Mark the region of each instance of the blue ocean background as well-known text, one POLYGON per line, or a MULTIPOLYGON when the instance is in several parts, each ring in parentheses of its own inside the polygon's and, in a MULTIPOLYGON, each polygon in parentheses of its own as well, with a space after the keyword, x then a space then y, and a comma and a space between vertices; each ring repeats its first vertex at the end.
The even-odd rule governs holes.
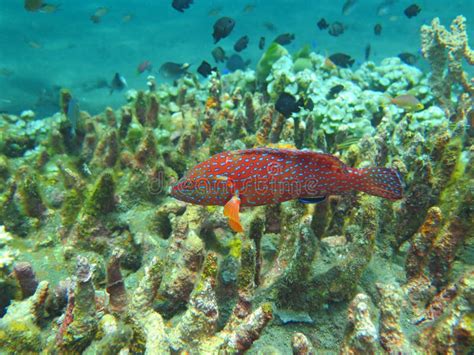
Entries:
MULTIPOLYGON (((94 113, 101 112, 107 105, 116 108, 125 102, 125 92, 109 94, 108 88, 90 89, 100 80, 109 82, 117 71, 128 81, 128 88, 145 89, 147 72, 137 76, 136 67, 145 60, 149 60, 159 83, 166 81, 157 72, 161 64, 168 61, 192 64, 191 69, 194 73, 203 59, 214 65, 211 51, 218 45, 223 47, 229 56, 235 41, 245 34, 250 37, 249 47, 239 54, 246 60, 251 59, 250 69, 254 68, 263 51, 257 48, 260 36, 266 37, 267 46, 277 35, 287 32, 294 33, 297 38, 287 47, 292 53, 308 43, 316 53, 326 54, 345 52, 356 59, 355 68, 363 62, 365 46, 371 45, 370 60, 377 62, 403 52, 419 54, 420 42, 419 30, 421 25, 430 23, 434 17, 440 17, 442 25, 448 26, 457 15, 462 14, 467 18, 469 38, 474 38, 474 6, 471 0, 429 0, 415 2, 421 9, 420 15, 408 19, 402 11, 414 2, 398 0, 391 1, 383 15, 378 15, 376 10, 383 0, 358 0, 348 14, 344 15, 341 10, 345 1, 262 0, 224 1, 195 0, 190 8, 181 13, 171 7, 171 1, 127 1, 121 0, 87 1, 51 1, 60 5, 59 10, 53 13, 27 12, 21 0, 1 0, 0 26, 0 112, 15 114, 28 109, 34 110, 39 118, 58 112, 58 93, 61 88, 68 88, 78 100, 82 109, 94 113), (237 22, 231 35, 215 45, 211 36, 213 23, 221 16, 230 16, 237 22), (316 24, 323 17, 330 23, 341 21, 347 28, 341 36, 334 37, 318 29, 316 24), (106 7, 110 10, 97 25, 89 17, 100 7, 106 7), (382 34, 376 37, 373 28, 378 23, 382 25, 382 34), (272 31, 266 28, 265 23, 272 23, 277 30, 272 31), (128 15, 132 17, 127 23, 122 18, 128 15)), ((428 72, 429 65, 421 58, 417 65, 428 72)), ((220 70, 226 67, 219 64, 220 70)))

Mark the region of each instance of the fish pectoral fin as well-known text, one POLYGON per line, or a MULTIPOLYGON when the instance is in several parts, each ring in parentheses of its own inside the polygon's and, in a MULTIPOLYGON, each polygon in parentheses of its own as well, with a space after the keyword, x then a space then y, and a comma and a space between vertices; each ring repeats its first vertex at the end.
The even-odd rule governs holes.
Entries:
POLYGON ((302 198, 301 198, 298 200, 302 203, 308 204, 319 203, 325 200, 326 198, 326 196, 320 196, 320 197, 302 198))
POLYGON ((225 204, 224 209, 224 216, 234 220, 238 220, 239 219, 240 199, 236 196, 234 196, 225 204))
POLYGON ((239 222, 229 219, 229 225, 234 232, 240 233, 244 231, 244 230, 240 222, 239 222))
POLYGON ((240 222, 240 217, 239 213, 240 209, 240 198, 236 195, 235 195, 225 204, 224 209, 224 216, 228 217, 230 227, 236 232, 243 232, 243 228, 240 222))

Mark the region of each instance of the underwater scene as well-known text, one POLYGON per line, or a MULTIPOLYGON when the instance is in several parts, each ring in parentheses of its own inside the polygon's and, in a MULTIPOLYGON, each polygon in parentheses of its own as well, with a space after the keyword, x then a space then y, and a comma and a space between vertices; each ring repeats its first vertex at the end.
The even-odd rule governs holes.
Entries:
POLYGON ((0 354, 470 354, 474 352, 474 51, 474 4, 468 0, 341 0, 337 1, 267 0, 200 0, 124 1, 0 0, 0 354))

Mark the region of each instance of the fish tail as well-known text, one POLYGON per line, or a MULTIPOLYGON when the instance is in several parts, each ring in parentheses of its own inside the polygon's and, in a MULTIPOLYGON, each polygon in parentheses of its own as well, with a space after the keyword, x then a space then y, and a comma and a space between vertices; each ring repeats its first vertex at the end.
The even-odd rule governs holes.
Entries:
POLYGON ((385 107, 390 104, 394 104, 394 99, 391 95, 387 94, 384 94, 383 97, 385 101, 384 100, 381 104, 381 106, 385 107))
POLYGON ((396 169, 388 168, 376 168, 359 169, 354 173, 358 175, 357 183, 355 187, 358 190, 373 195, 393 200, 397 200, 403 198, 403 190, 402 181, 398 172, 396 169))

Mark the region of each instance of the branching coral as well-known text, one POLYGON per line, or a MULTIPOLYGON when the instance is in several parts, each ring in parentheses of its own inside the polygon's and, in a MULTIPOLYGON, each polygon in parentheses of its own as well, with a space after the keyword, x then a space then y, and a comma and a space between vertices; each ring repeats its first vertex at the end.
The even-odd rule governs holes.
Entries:
POLYGON ((0 320, 0 342, 2 345, 2 350, 26 352, 38 352, 45 348, 45 342, 41 332, 42 330, 40 326, 45 317, 44 311, 46 299, 49 292, 49 283, 45 281, 41 281, 37 288, 35 294, 25 300, 11 304, 8 308, 7 314, 0 320))
POLYGON ((430 62, 432 71, 431 76, 431 83, 433 92, 442 107, 449 113, 453 113, 453 106, 451 100, 451 92, 455 84, 461 85, 464 90, 472 97, 474 96, 474 86, 473 79, 468 77, 468 73, 463 70, 463 58, 470 65, 474 65, 474 52, 469 46, 465 23, 467 19, 463 16, 459 16, 451 23, 451 32, 441 25, 439 18, 432 19, 431 26, 424 25, 421 29, 421 47, 424 57, 430 62))
POLYGON ((357 294, 349 306, 348 314, 349 324, 346 336, 342 350, 343 353, 356 354, 374 354, 380 351, 378 335, 377 330, 371 319, 370 303, 368 296, 364 294, 357 294))

